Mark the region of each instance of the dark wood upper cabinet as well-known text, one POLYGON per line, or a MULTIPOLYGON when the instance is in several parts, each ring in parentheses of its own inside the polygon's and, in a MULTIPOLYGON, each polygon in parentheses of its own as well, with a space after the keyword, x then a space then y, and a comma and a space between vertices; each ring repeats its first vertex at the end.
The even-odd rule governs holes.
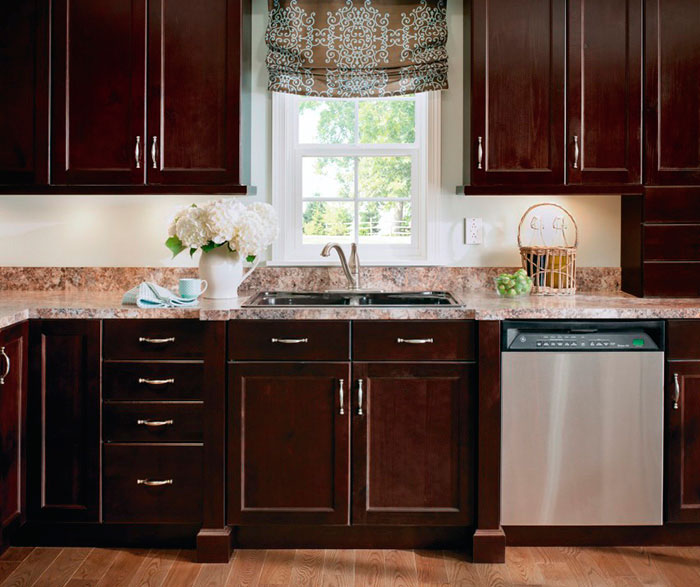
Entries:
POLYGON ((653 185, 700 185, 700 67, 700 4, 695 0, 646 0, 645 91, 646 183, 653 185))
POLYGON ((95 320, 73 320, 59 319, 32 322, 30 330, 31 346, 31 378, 29 402, 28 443, 28 514, 31 520, 71 522, 95 522, 99 520, 100 435, 100 322, 95 320))
POLYGON ((472 0, 472 108, 471 180, 473 185, 564 184, 564 106, 565 64, 565 2, 557 0, 472 0))
POLYGON ((37 0, 24 0, 17 2, 4 2, 0 4, 0 184, 17 185, 47 184, 48 178, 48 106, 47 102, 48 90, 47 47, 48 31, 45 15, 48 3, 37 0))
POLYGON ((25 512, 24 479, 25 453, 25 431, 28 341, 27 322, 0 331, 0 553, 6 548, 14 530, 22 523, 25 512))
POLYGON ((569 0, 568 73, 568 127, 567 138, 568 184, 639 184, 641 180, 642 47, 642 0, 569 0))
POLYGON ((354 363, 354 387, 352 397, 353 427, 353 524, 468 525, 472 522, 473 486, 473 444, 472 403, 475 391, 472 385, 475 366, 461 363, 354 363), (360 380, 363 386, 362 405, 359 390, 360 380))
POLYGON ((90 0, 58 0, 53 6, 52 89, 52 150, 51 183, 56 184, 100 184, 104 185, 145 184, 146 148, 144 107, 145 91, 145 48, 146 0, 109 0, 97 2, 90 0))
POLYGON ((349 524, 349 473, 350 363, 291 363, 233 363, 229 368, 228 522, 237 525, 298 523, 349 524))

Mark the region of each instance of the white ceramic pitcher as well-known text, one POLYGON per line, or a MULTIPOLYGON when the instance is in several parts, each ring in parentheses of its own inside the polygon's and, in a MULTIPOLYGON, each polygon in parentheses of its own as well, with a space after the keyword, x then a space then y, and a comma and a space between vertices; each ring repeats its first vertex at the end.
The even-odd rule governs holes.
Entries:
POLYGON ((243 272, 243 261, 238 252, 233 252, 225 245, 208 252, 202 252, 199 263, 199 272, 200 278, 207 281, 208 287, 203 297, 210 299, 221 299, 234 298, 238 296, 238 288, 243 281, 251 275, 259 263, 259 257, 256 258, 252 265, 247 271, 243 272))

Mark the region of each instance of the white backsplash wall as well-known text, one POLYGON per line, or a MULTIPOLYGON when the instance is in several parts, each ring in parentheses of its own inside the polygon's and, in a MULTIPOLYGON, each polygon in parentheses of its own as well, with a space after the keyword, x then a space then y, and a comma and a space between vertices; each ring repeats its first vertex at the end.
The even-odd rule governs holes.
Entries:
MULTIPOLYGON (((173 261, 164 245, 169 217, 177 207, 210 198, 205 196, 0 196, 0 266, 142 266, 191 265, 197 262, 184 253, 173 261)), ((440 209, 440 251, 437 264, 465 266, 507 266, 520 264, 515 240, 518 223, 523 212, 532 204, 545 201, 558 203, 568 209, 576 219, 580 229, 579 266, 620 266, 620 198, 607 196, 533 197, 468 197, 455 195, 455 187, 463 182, 462 147, 464 75, 462 70, 463 38, 462 2, 448 2, 449 23, 450 89, 442 94, 442 193, 432 195, 432 204, 440 209), (463 217, 482 217, 484 222, 484 245, 463 245, 463 217)), ((264 30, 266 23, 267 0, 253 0, 253 33, 252 178, 259 194, 244 201, 268 200, 271 180, 271 102, 266 86, 264 30)))

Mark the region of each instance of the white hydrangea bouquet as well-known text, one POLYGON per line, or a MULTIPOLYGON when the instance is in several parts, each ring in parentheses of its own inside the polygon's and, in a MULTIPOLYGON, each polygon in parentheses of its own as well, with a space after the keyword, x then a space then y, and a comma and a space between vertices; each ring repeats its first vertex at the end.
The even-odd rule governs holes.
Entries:
POLYGON ((206 298, 225 298, 236 297, 239 284, 252 273, 265 249, 278 237, 278 221, 276 211, 267 203, 256 203, 245 205, 235 199, 222 199, 180 209, 172 219, 165 244, 175 256, 188 249, 191 255, 201 248, 200 277, 208 282, 206 298), (243 275, 242 259, 253 263, 253 267, 243 275))

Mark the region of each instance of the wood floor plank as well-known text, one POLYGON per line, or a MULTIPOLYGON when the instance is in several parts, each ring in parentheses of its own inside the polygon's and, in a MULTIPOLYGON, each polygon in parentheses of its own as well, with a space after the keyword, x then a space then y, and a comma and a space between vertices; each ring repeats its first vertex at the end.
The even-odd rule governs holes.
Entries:
POLYGON ((231 566, 230 562, 225 564, 206 564, 200 565, 200 571, 193 585, 195 587, 224 587, 231 571, 231 566))
POLYGON ((141 566, 146 560, 149 554, 149 550, 145 549, 123 549, 118 552, 113 562, 104 575, 97 584, 98 587, 126 587, 138 572, 141 566))
POLYGON ((93 549, 91 548, 67 548, 62 551, 38 579, 34 584, 34 587, 51 587, 64 586, 71 578, 93 549))
POLYGON ((160 587, 164 581, 178 556, 179 550, 159 550, 157 551, 151 551, 142 564, 136 574, 129 583, 130 587, 160 587))
POLYGON ((388 578, 388 584, 393 587, 418 587, 418 579, 414 552, 407 550, 384 550, 384 564, 385 572, 388 578))
POLYGON ((257 585, 260 577, 265 559, 266 551, 259 549, 237 549, 234 554, 231 564, 231 569, 226 586, 229 587, 251 587, 257 585))
POLYGON ((78 568, 66 585, 66 587, 95 587, 104 576, 113 563, 120 551, 116 549, 94 548, 78 568))
POLYGON ((458 585, 462 587, 478 585, 478 577, 476 573, 476 565, 472 564, 470 556, 466 553, 462 551, 445 551, 443 554, 448 580, 450 585, 458 585))
POLYGON ((171 567, 163 583, 162 587, 191 587, 194 583, 201 569, 201 565, 196 562, 196 550, 184 550, 179 552, 178 556, 171 567))
POLYGON ((653 587, 661 587, 667 584, 660 575, 650 555, 644 547, 617 547, 613 549, 615 553, 623 558, 632 571, 634 575, 642 585, 653 587))
POLYGON ((320 585, 324 560, 324 551, 316 549, 298 549, 296 552, 290 580, 290 584, 294 586, 313 586, 320 585))
POLYGON ((529 585, 540 585, 544 582, 538 565, 541 561, 533 549, 525 547, 509 547, 506 551, 506 564, 511 578, 516 584, 529 585))
POLYGON ((0 555, 0 561, 23 561, 34 549, 34 547, 14 547, 10 546, 5 552, 0 555))
POLYGON ((695 566, 697 561, 688 560, 690 559, 682 553, 682 549, 671 547, 646 547, 650 557, 662 578, 668 584, 673 586, 690 585, 696 585, 700 584, 695 566))
POLYGON ((355 586, 360 587, 377 587, 386 585, 386 575, 384 565, 384 557, 381 550, 357 550, 355 553, 355 586))
POLYGON ((15 571, 15 570, 21 563, 21 561, 0 561, 0 584, 15 571))
POLYGON ((281 549, 279 550, 268 550, 266 553, 260 578, 258 583, 259 587, 274 587, 287 586, 290 581, 293 565, 296 554, 296 550, 290 549, 281 549))
POLYGON ((352 587, 355 583, 355 551, 348 549, 337 549, 333 550, 327 550, 325 554, 322 578, 322 583, 323 587, 352 587))
POLYGON ((598 568, 605 578, 634 577, 634 573, 631 568, 627 563, 624 557, 618 556, 616 551, 611 548, 588 548, 581 548, 576 557, 583 562, 590 562, 598 568))
POLYGON ((414 552, 418 583, 422 586, 443 586, 449 584, 444 558, 442 551, 436 550, 418 550, 414 552))
POLYGON ((28 587, 34 584, 43 573, 59 555, 63 549, 59 548, 34 548, 28 555, 6 579, 1 583, 2 587, 28 587))

